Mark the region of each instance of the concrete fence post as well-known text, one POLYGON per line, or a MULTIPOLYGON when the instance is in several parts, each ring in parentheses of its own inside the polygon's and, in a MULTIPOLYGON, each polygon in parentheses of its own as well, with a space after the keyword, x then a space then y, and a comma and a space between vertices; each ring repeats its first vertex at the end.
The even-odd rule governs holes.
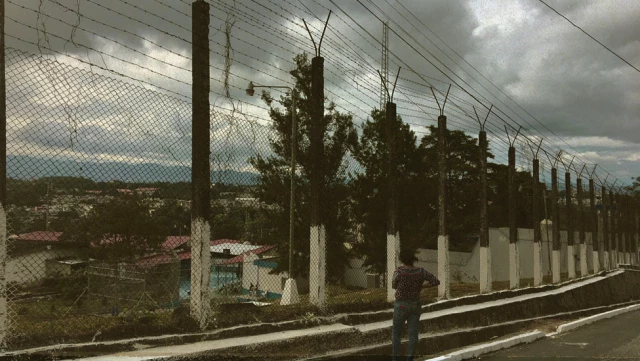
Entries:
POLYGON ((637 226, 635 218, 635 209, 634 212, 631 217, 632 217, 631 232, 631 261, 632 265, 636 266, 638 265, 637 250, 637 237, 636 228, 637 226))
POLYGON ((625 264, 625 259, 624 255, 625 251, 625 234, 624 230, 625 226, 624 211, 624 197, 617 193, 616 194, 616 222, 618 259, 618 264, 625 264))
POLYGON ((633 227, 634 220, 633 218, 634 210, 635 204, 634 206, 633 200, 631 196, 627 196, 628 211, 627 214, 627 242, 628 246, 627 250, 629 259, 629 263, 633 265, 634 264, 633 257, 634 240, 633 227))
POLYGON ((480 168, 480 181, 481 185, 480 196, 480 267, 480 293, 486 293, 491 292, 492 288, 491 267, 491 254, 489 244, 487 209, 487 140, 485 131, 481 130, 479 134, 480 168))
POLYGON ((609 240, 610 246, 611 268, 618 268, 617 239, 616 209, 615 198, 612 190, 609 190, 609 206, 610 204, 609 219, 610 238, 609 240))
POLYGON ((573 213, 572 187, 571 180, 571 174, 567 171, 565 174, 566 209, 567 221, 567 258, 568 278, 572 279, 576 277, 575 259, 574 242, 573 213))
POLYGON ((619 194, 618 192, 617 196, 619 204, 618 209, 618 244, 619 242, 618 251, 618 262, 622 264, 626 264, 627 242, 627 233, 625 228, 627 227, 626 223, 627 221, 625 216, 626 206, 626 201, 624 196, 619 194))
POLYGON ((560 271, 560 253, 561 247, 560 238, 558 200, 558 183, 557 168, 553 167, 551 171, 552 183, 551 201, 552 215, 552 223, 553 235, 552 239, 553 245, 551 270, 552 268, 552 282, 555 283, 560 282, 561 278, 560 271))
POLYGON ((6 278, 7 264, 7 245, 6 190, 7 179, 6 176, 6 152, 7 148, 6 127, 6 101, 5 56, 5 0, 0 0, 0 348, 6 345, 8 333, 8 326, 7 282, 6 278))
POLYGON ((633 227, 632 223, 633 205, 631 202, 631 198, 627 194, 624 198, 625 205, 624 218, 625 249, 624 254, 625 262, 628 264, 633 264, 631 258, 632 252, 633 254, 631 242, 632 238, 631 231, 633 227))
POLYGON ((321 308, 325 307, 326 295, 326 231, 323 217, 322 196, 324 191, 323 180, 324 169, 323 165, 324 159, 324 102, 325 98, 324 91, 324 57, 317 56, 312 59, 312 79, 311 102, 312 106, 310 131, 311 169, 311 203, 310 226, 310 260, 309 289, 310 294, 309 298, 311 303, 321 308))
POLYGON ((593 273, 599 272, 600 268, 600 246, 602 243, 602 233, 601 216, 600 212, 596 210, 595 197, 595 187, 593 178, 590 177, 589 182, 589 190, 590 210, 588 219, 590 219, 592 224, 590 228, 591 235, 592 239, 592 249, 593 269, 593 273))
POLYGON ((635 200, 632 195, 630 199, 631 204, 631 208, 629 218, 630 225, 629 226, 629 233, 630 253, 631 265, 637 265, 636 254, 636 243, 635 245, 636 237, 636 220, 635 216, 636 210, 636 205, 635 200))
POLYGON ((508 153, 509 173, 508 181, 509 183, 509 252, 510 278, 510 288, 520 288, 520 276, 518 246, 517 212, 516 183, 516 173, 515 166, 516 160, 515 151, 515 147, 511 146, 510 145, 508 153))
POLYGON ((635 200, 632 195, 628 201, 630 201, 629 221, 629 245, 630 261, 632 265, 636 265, 636 259, 635 238, 635 229, 636 225, 635 214, 636 205, 635 200))
POLYGON ((542 223, 538 223, 540 216, 540 211, 539 207, 540 197, 539 168, 539 161, 537 158, 533 160, 532 200, 533 206, 533 230, 534 240, 533 244, 534 272, 534 286, 538 286, 542 284, 543 279, 542 262, 541 235, 546 235, 548 231, 548 220, 543 220, 542 223))
POLYGON ((450 283, 449 260, 449 239, 446 230, 446 182, 447 166, 446 162, 447 154, 446 140, 447 124, 447 117, 441 114, 438 118, 438 150, 439 190, 438 205, 439 213, 438 252, 438 278, 440 281, 438 288, 438 294, 439 298, 444 299, 450 298, 450 283))
POLYGON ((392 287, 392 277, 397 265, 400 246, 400 238, 398 226, 398 207, 396 173, 397 166, 396 131, 395 133, 396 111, 396 104, 389 101, 386 105, 386 131, 388 148, 387 159, 388 194, 387 241, 387 301, 392 302, 395 298, 395 292, 392 287))
POLYGON ((607 196, 607 192, 606 188, 603 184, 601 187, 601 209, 600 214, 602 221, 602 238, 603 260, 605 270, 611 270, 611 259, 609 254, 611 249, 610 236, 609 208, 610 208, 609 200, 607 196))
POLYGON ((192 198, 191 221, 191 292, 190 296, 191 314, 198 322, 202 330, 206 327, 209 310, 210 246, 210 226, 209 221, 210 197, 210 112, 209 95, 210 91, 209 24, 210 19, 209 12, 210 7, 208 3, 202 0, 198 0, 192 3, 192 109, 192 198))
POLYGON ((601 246, 600 252, 594 252, 594 260, 597 260, 598 262, 594 262, 594 273, 599 272, 600 267, 606 270, 608 269, 607 255, 606 247, 604 247, 604 234, 605 236, 604 227, 604 219, 602 211, 597 211, 597 226, 598 224, 597 239, 601 246), (602 260, 602 265, 600 264, 600 260, 602 260))
POLYGON ((579 251, 580 267, 581 277, 585 277, 588 273, 587 250, 584 216, 583 193, 582 178, 578 177, 576 186, 577 188, 577 192, 578 210, 576 216, 578 225, 579 233, 580 250, 579 251))
POLYGON ((636 203, 634 208, 633 211, 633 239, 635 244, 633 248, 633 253, 635 256, 635 263, 636 265, 640 265, 640 252, 639 254, 640 249, 638 248, 640 239, 638 232, 638 226, 640 226, 640 220, 638 220, 638 204, 636 203))
POLYGON ((624 247, 623 236, 623 224, 621 214, 621 209, 622 205, 621 200, 619 193, 616 193, 614 197, 615 197, 616 210, 615 213, 615 220, 616 242, 616 259, 617 265, 624 264, 623 247, 624 247))
POLYGON ((624 264, 629 264, 627 254, 628 250, 627 245, 627 212, 628 206, 627 201, 627 197, 623 195, 618 195, 620 202, 620 206, 618 211, 620 223, 619 231, 620 235, 620 261, 624 264))
POLYGON ((541 234, 541 238, 542 242, 538 242, 538 247, 536 247, 536 243, 534 241, 534 286, 540 286, 543 282, 543 277, 542 256, 541 247, 543 243, 549 244, 552 240, 553 235, 552 229, 553 225, 551 220, 547 219, 543 219, 539 225, 541 234))

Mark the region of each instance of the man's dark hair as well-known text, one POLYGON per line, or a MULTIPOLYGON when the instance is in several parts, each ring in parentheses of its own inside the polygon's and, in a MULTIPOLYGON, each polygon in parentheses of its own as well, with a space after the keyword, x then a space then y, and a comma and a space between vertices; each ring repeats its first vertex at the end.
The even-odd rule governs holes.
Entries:
POLYGON ((416 256, 415 255, 415 250, 409 249, 402 249, 399 255, 399 259, 402 263, 406 265, 413 266, 416 261, 418 260, 416 256))

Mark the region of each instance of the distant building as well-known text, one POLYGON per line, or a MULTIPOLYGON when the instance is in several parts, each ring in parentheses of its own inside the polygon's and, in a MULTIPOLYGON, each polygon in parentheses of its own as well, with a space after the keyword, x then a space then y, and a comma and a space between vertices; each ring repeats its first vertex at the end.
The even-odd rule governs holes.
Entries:
POLYGON ((78 249, 74 245, 60 241, 61 232, 41 231, 38 231, 9 237, 9 260, 7 263, 7 281, 23 285, 31 284, 42 280, 48 276, 47 266, 48 260, 77 258, 79 255, 78 249))
POLYGON ((134 191, 139 195, 148 196, 152 196, 153 194, 159 190, 159 188, 138 188, 134 191))

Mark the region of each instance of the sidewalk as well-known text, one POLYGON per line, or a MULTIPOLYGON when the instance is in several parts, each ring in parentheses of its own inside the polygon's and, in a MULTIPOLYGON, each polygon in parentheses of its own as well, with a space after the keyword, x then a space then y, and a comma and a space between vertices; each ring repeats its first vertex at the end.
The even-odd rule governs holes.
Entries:
MULTIPOLYGON (((94 344, 72 345, 35 349, 1 355, 8 356, 58 355, 59 359, 75 359, 100 352, 109 355, 81 358, 85 360, 116 360, 127 361, 163 358, 175 360, 204 359, 215 355, 216 359, 241 360, 276 359, 280 360, 307 359, 333 359, 358 352, 363 355, 388 355, 390 351, 391 320, 393 309, 380 311, 348 314, 331 317, 334 323, 305 328, 286 329, 295 325, 291 322, 278 324, 243 326, 252 336, 238 335, 238 328, 194 335, 174 335, 94 344), (272 331, 256 335, 260 329, 272 331)), ((640 299, 640 272, 631 270, 617 270, 566 282, 562 284, 497 292, 491 294, 467 296, 456 299, 440 301, 423 306, 423 313, 420 320, 421 341, 419 347, 421 354, 431 354, 503 336, 521 330, 537 320, 553 317, 585 316, 608 309, 611 305, 628 303, 630 299, 640 299), (611 290, 621 290, 620 294, 611 290)))
MULTIPOLYGON (((576 299, 583 298, 579 291, 587 291, 597 285, 602 289, 610 289, 608 283, 624 275, 625 271, 619 270, 607 274, 591 276, 559 285, 548 285, 525 290, 502 291, 491 295, 468 296, 453 300, 440 301, 424 306, 424 312, 421 317, 421 340, 430 340, 429 347, 437 346, 436 339, 445 337, 471 343, 481 341, 483 334, 489 338, 498 333, 506 334, 514 332, 537 319, 552 317, 567 317, 571 314, 584 314, 600 312, 611 304, 602 304, 595 307, 572 307, 567 300, 567 307, 547 305, 557 303, 558 298, 576 299), (533 314, 525 309, 535 309, 531 304, 546 305, 533 314)), ((390 349, 391 318, 392 310, 350 315, 343 317, 344 322, 303 329, 267 333, 259 336, 231 338, 197 342, 188 344, 156 347, 118 353, 104 357, 86 358, 86 360, 140 360, 154 358, 188 359, 202 356, 253 357, 261 355, 271 355, 283 360, 304 357, 308 359, 334 359, 359 351, 370 355, 390 349), (358 323, 358 320, 374 319, 384 317, 382 321, 358 323)))

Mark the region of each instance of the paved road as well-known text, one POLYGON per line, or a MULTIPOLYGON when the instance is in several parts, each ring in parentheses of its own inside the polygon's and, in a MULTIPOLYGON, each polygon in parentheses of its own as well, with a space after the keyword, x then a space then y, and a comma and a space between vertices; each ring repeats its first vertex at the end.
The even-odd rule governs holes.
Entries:
POLYGON ((640 360, 640 310, 623 314, 610 319, 600 321, 552 338, 548 338, 529 344, 522 345, 480 357, 479 360, 486 361, 529 361, 540 360, 545 361, 549 360, 576 361, 602 360, 611 361, 623 360, 627 361, 634 360, 640 360))

